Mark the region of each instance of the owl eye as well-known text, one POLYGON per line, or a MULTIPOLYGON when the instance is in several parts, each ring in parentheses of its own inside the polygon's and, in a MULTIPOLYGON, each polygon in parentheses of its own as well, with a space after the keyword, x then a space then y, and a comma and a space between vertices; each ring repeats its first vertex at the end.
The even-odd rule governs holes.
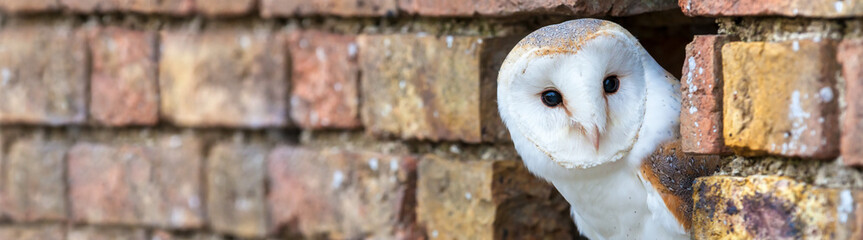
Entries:
POLYGON ((542 101, 546 106, 551 107, 555 107, 561 104, 563 100, 562 96, 558 91, 554 90, 547 90, 543 92, 542 91, 541 96, 542 101))
POLYGON ((617 76, 610 76, 606 78, 605 78, 603 82, 603 87, 605 92, 609 94, 612 94, 618 91, 619 87, 619 80, 617 76))

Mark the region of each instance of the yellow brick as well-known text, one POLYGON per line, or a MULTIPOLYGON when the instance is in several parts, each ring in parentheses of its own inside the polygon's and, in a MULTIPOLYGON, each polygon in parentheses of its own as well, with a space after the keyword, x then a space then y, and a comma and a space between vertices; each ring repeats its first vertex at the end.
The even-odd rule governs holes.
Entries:
POLYGON ((723 74, 725 79, 723 105, 723 119, 725 143, 739 154, 751 156, 767 153, 795 157, 832 158, 838 155, 838 109, 836 101, 838 95, 834 88, 836 71, 838 67, 835 61, 835 43, 826 40, 821 42, 809 41, 800 41, 777 43, 753 42, 749 43, 737 42, 727 44, 723 49, 723 74))

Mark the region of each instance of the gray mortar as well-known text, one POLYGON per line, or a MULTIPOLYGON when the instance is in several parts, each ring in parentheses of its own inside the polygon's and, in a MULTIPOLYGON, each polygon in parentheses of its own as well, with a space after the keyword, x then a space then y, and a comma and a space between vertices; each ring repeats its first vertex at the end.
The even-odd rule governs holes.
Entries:
POLYGON ((715 175, 718 176, 734 176, 743 177, 759 175, 772 175, 789 177, 799 181, 820 187, 839 188, 853 188, 858 189, 863 188, 863 173, 856 169, 843 166, 841 162, 841 158, 833 161, 818 161, 803 159, 792 159, 776 157, 770 157, 748 158, 737 156, 727 157, 731 161, 721 168, 715 175))
POLYGON ((749 42, 754 41, 767 41, 772 42, 792 40, 801 40, 808 39, 812 40, 829 39, 841 39, 844 32, 844 23, 841 21, 821 19, 781 18, 721 18, 716 20, 719 27, 719 34, 730 35, 736 35, 743 41, 749 42))
POLYGON ((372 151, 388 154, 411 154, 419 156, 429 154, 433 154, 445 159, 463 161, 519 160, 520 159, 511 143, 505 143, 467 144, 455 142, 432 143, 428 142, 410 140, 404 141, 400 141, 396 139, 379 139, 367 135, 361 131, 349 132, 327 131, 303 131, 300 138, 301 143, 305 146, 326 147, 337 147, 341 149, 353 150, 372 151))

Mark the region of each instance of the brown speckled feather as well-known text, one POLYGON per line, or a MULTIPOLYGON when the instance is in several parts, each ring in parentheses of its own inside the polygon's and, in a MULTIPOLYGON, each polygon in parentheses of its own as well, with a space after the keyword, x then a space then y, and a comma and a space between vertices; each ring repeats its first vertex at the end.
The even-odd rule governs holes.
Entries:
POLYGON ((699 177, 711 175, 718 170, 722 163, 720 157, 716 156, 702 156, 683 153, 681 149, 679 139, 662 145, 642 163, 641 170, 642 176, 654 186, 660 194, 665 204, 670 210, 680 224, 681 224, 688 230, 691 224, 691 217, 693 209, 692 192, 692 185, 694 180, 699 177))

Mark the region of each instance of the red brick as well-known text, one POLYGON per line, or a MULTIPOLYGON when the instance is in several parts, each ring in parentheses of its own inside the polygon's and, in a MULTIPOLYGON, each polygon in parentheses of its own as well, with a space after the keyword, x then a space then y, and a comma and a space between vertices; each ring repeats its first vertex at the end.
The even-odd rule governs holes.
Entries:
POLYGON ((291 33, 288 38, 288 48, 291 54, 293 72, 291 76, 292 91, 291 102, 291 118, 300 127, 313 129, 332 128, 355 128, 360 126, 358 86, 359 68, 357 62, 358 47, 354 36, 327 33, 319 31, 311 30, 291 33))
POLYGON ((399 0, 399 7, 409 13, 430 16, 453 16, 470 17, 476 14, 486 16, 505 16, 525 14, 560 14, 582 16, 616 16, 633 15, 647 12, 667 10, 676 8, 674 0, 650 0, 646 1, 630 0, 607 1, 597 0, 399 0))
POLYGON ((56 224, 41 224, 31 225, 8 225, 0 226, 0 239, 19 240, 65 240, 66 229, 64 226, 56 224))
POLYGON ((682 105, 680 119, 681 123, 680 130, 682 141, 682 149, 686 152, 700 154, 721 154, 729 151, 725 145, 722 126, 722 90, 723 86, 722 73, 722 58, 721 47, 729 41, 729 37, 718 35, 701 35, 694 38, 693 42, 687 45, 686 50, 687 54, 683 69, 683 75, 681 79, 682 105))
POLYGON ((148 240, 146 232, 140 228, 135 229, 129 228, 94 227, 90 226, 84 227, 74 227, 69 230, 66 240, 148 240))
POLYGON ((269 202, 274 225, 279 228, 301 233, 307 237, 316 236, 326 236, 333 239, 372 238, 399 238, 414 239, 419 236, 414 236, 415 178, 416 160, 410 157, 363 152, 349 152, 337 150, 320 151, 305 148, 284 146, 278 148, 271 153, 268 164, 270 189, 269 202))
POLYGON ((60 2, 66 8, 75 12, 91 13, 100 12, 112 12, 119 11, 152 14, 183 15, 187 15, 193 12, 195 5, 193 0, 54 0, 60 2))
POLYGON ((199 127, 206 126, 241 127, 257 128, 286 126, 287 122, 287 96, 288 84, 286 70, 286 53, 284 49, 284 40, 267 32, 242 30, 231 28, 221 28, 199 32, 190 32, 170 31, 162 33, 161 55, 159 80, 161 99, 161 111, 164 118, 178 125, 199 127))
POLYGON ((184 15, 192 13, 194 9, 194 0, 103 0, 106 1, 114 1, 120 10, 127 11, 131 11, 139 13, 152 14, 184 15))
POLYGON ((863 61, 860 60, 863 55, 863 39, 850 39, 842 42, 839 46, 837 57, 842 66, 842 73, 845 80, 845 94, 847 106, 843 121, 844 127, 842 134, 841 145, 841 153, 844 163, 852 165, 863 165, 863 61))
POLYGON ((283 16, 293 16, 298 15, 302 16, 319 15, 332 15, 351 16, 355 17, 362 16, 392 16, 396 14, 396 0, 307 0, 303 1, 289 0, 261 0, 261 13, 264 17, 283 16))
POLYGON ((3 174, 1 179, 3 196, 2 203, 4 215, 10 216, 14 221, 61 221, 67 219, 66 192, 66 186, 64 182, 64 157, 69 147, 65 142, 44 137, 42 132, 35 135, 26 137, 12 142, 2 169, 3 174))
POLYGON ((0 9, 6 12, 17 13, 30 13, 50 11, 56 11, 60 9, 60 3, 56 0, 2 0, 0 3, 0 9))
POLYGON ((826 0, 679 0, 679 6, 687 16, 765 16, 770 15, 837 18, 842 17, 863 16, 863 1, 852 0, 848 1, 826 0))
POLYGON ((156 77, 155 47, 156 41, 154 33, 111 27, 97 29, 90 32, 90 46, 92 61, 90 98, 90 108, 91 118, 102 124, 112 126, 137 125, 154 125, 158 120, 158 89, 156 77))
POLYGON ((206 15, 215 16, 217 15, 222 16, 231 16, 242 15, 250 13, 256 4, 256 0, 196 0, 196 10, 206 15))
POLYGON ((175 228, 191 228, 203 225, 201 191, 201 142, 194 137, 181 135, 166 135, 157 137, 154 141, 149 140, 145 141, 124 143, 80 143, 73 147, 68 156, 68 180, 72 219, 77 222, 96 224, 109 224, 142 225, 175 228))
POLYGON ((463 141, 472 143, 509 139, 497 112, 496 97, 496 79, 500 64, 520 37, 498 38, 481 38, 469 36, 448 36, 442 37, 410 35, 364 35, 359 37, 361 74, 361 118, 369 133, 379 136, 397 136, 410 139, 415 139, 463 141))
POLYGON ((85 36, 67 23, 36 22, 15 24, 0 30, 0 97, 0 123, 14 123, 58 125, 84 122, 86 118, 86 94, 88 78, 87 52, 85 36))
POLYGON ((572 239, 577 236, 570 216, 569 205, 551 185, 535 177, 519 161, 471 161, 467 162, 448 160, 435 156, 426 156, 419 164, 418 172, 419 176, 417 194, 418 204, 417 211, 419 223, 426 227, 427 234, 432 239, 528 239, 539 235, 549 239, 572 239))
POLYGON ((838 93, 835 89, 836 77, 839 67, 836 61, 836 44, 829 40, 814 41, 810 40, 780 42, 734 42, 726 44, 722 49, 724 87, 723 92, 723 129, 726 145, 734 149, 737 154, 751 156, 771 154, 786 156, 825 159, 833 159, 839 154, 838 101, 838 93))
POLYGON ((262 146, 233 143, 219 143, 210 152, 206 168, 207 200, 207 213, 211 228, 215 231, 246 238, 265 237, 269 228, 267 221, 265 178, 266 172, 266 149, 262 146))

